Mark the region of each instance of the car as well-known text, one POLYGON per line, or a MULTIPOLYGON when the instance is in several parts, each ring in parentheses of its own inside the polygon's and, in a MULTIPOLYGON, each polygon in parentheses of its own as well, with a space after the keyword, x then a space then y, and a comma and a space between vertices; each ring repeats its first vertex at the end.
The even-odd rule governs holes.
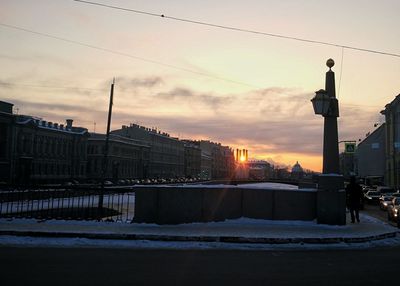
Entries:
POLYGON ((107 180, 103 182, 104 186, 111 186, 114 184, 110 181, 107 181, 107 180))
POLYGON ((391 203, 392 204, 388 205, 387 211, 388 215, 388 219, 389 221, 392 220, 396 221, 398 217, 398 213, 400 212, 400 197, 396 197, 394 198, 393 198, 391 203))
POLYGON ((380 196, 381 198, 381 193, 377 191, 368 191, 364 196, 365 201, 370 204, 377 204, 379 201, 380 196))
POLYGON ((387 208, 392 202, 393 196, 389 195, 382 195, 379 199, 379 205, 381 210, 387 210, 387 208))
POLYGON ((382 194, 386 194, 395 193, 395 189, 390 187, 380 186, 378 187, 377 187, 376 191, 380 192, 382 194))

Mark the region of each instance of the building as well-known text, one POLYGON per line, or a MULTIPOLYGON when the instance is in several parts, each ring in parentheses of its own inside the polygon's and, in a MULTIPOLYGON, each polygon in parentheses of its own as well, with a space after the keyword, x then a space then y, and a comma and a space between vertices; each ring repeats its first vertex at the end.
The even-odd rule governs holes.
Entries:
POLYGON ((14 127, 15 117, 13 114, 13 104, 1 101, 0 102, 0 182, 5 183, 11 183, 12 173, 13 167, 12 152, 14 145, 15 140, 14 131, 15 131, 14 127))
POLYGON ((184 142, 172 137, 168 134, 157 130, 153 128, 152 129, 132 123, 130 126, 123 125, 121 129, 111 131, 111 133, 117 135, 141 141, 150 147, 149 164, 147 176, 149 178, 167 178, 184 177, 184 142))
POLYGON ((300 164, 299 165, 298 160, 294 166, 292 167, 290 176, 292 179, 299 180, 303 178, 304 176, 304 171, 300 164))
POLYGON ((386 105, 384 110, 380 112, 385 116, 385 131, 386 135, 385 158, 385 181, 389 186, 398 188, 400 185, 400 124, 400 93, 392 102, 386 105))
POLYGON ((273 176, 273 168, 269 162, 262 160, 250 160, 252 161, 248 161, 249 173, 249 175, 250 179, 263 180, 271 179, 273 176))
MULTIPOLYGON (((228 147, 230 146, 224 146, 219 143, 215 143, 208 140, 201 140, 197 141, 203 153, 207 156, 211 156, 211 179, 229 179, 233 177, 235 173, 235 159, 233 150, 228 147)), ((206 169, 204 166, 201 170, 206 169)))
POLYGON ((88 132, 86 128, 78 127, 73 126, 73 119, 67 119, 65 125, 46 121, 40 118, 24 115, 16 115, 12 113, 12 104, 1 102, 1 106, 0 132, 6 136, 1 139, 1 163, 3 171, 1 180, 11 184, 16 183, 28 184, 33 183, 53 183, 62 182, 68 180, 84 180, 86 176, 87 153, 86 155, 88 132))
MULTIPOLYGON (((105 180, 131 179, 139 179, 146 178, 149 171, 149 160, 150 146, 140 141, 113 134, 110 134, 109 139, 107 162, 106 172, 104 178, 105 180)), ((90 137, 88 139, 87 157, 88 161, 87 168, 87 178, 90 180, 100 180, 102 177, 105 146, 106 134, 90 133, 90 137)))
POLYGON ((371 133, 362 141, 358 145, 355 154, 355 169, 356 173, 360 178, 365 179, 369 177, 380 177, 385 179, 386 167, 386 124, 382 124, 379 128, 376 129, 371 133))
POLYGON ((184 156, 184 161, 185 177, 192 178, 196 178, 201 176, 201 172, 202 154, 200 147, 189 140, 183 140, 184 144, 185 155, 184 156))

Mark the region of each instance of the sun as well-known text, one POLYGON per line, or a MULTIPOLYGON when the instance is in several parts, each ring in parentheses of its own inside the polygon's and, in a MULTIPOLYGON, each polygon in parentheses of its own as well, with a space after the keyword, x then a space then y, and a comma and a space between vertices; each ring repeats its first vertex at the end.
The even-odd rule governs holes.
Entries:
POLYGON ((245 156, 241 156, 240 158, 240 162, 245 162, 246 160, 245 156))

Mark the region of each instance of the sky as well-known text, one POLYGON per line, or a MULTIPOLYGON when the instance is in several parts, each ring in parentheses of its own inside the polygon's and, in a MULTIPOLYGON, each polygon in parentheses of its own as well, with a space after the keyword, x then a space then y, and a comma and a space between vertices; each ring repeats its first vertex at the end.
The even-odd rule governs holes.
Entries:
MULTIPOLYGON (((133 123, 156 128, 182 139, 206 139, 236 148, 249 148, 249 157, 291 166, 298 161, 304 168, 320 171, 322 167, 323 118, 314 114, 310 99, 325 85, 326 59, 335 59, 336 90, 340 105, 339 140, 356 140, 365 138, 365 133, 374 131, 374 124, 385 122, 380 111, 400 93, 400 58, 255 34, 233 31, 85 4, 70 0, 0 0, 0 100, 14 103, 14 112, 37 116, 49 121, 63 123, 66 118, 74 118, 74 125, 86 127, 89 131, 105 132, 110 84, 115 76, 115 86, 112 129, 133 123), (34 31, 36 34, 11 27, 34 31), (42 35, 54 35, 57 39, 42 35)), ((386 52, 400 54, 399 17, 400 1, 382 1, 252 0, 189 1, 177 0, 161 1, 93 0, 100 3, 174 17, 270 33, 386 52)))

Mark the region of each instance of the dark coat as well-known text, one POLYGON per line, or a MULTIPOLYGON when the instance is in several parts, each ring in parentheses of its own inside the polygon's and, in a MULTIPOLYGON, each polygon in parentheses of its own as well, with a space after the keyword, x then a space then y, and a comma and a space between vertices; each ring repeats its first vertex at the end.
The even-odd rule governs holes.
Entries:
POLYGON ((355 183, 349 183, 346 188, 346 192, 348 199, 348 204, 349 208, 354 209, 358 209, 360 208, 360 204, 362 197, 362 188, 359 184, 355 183))

